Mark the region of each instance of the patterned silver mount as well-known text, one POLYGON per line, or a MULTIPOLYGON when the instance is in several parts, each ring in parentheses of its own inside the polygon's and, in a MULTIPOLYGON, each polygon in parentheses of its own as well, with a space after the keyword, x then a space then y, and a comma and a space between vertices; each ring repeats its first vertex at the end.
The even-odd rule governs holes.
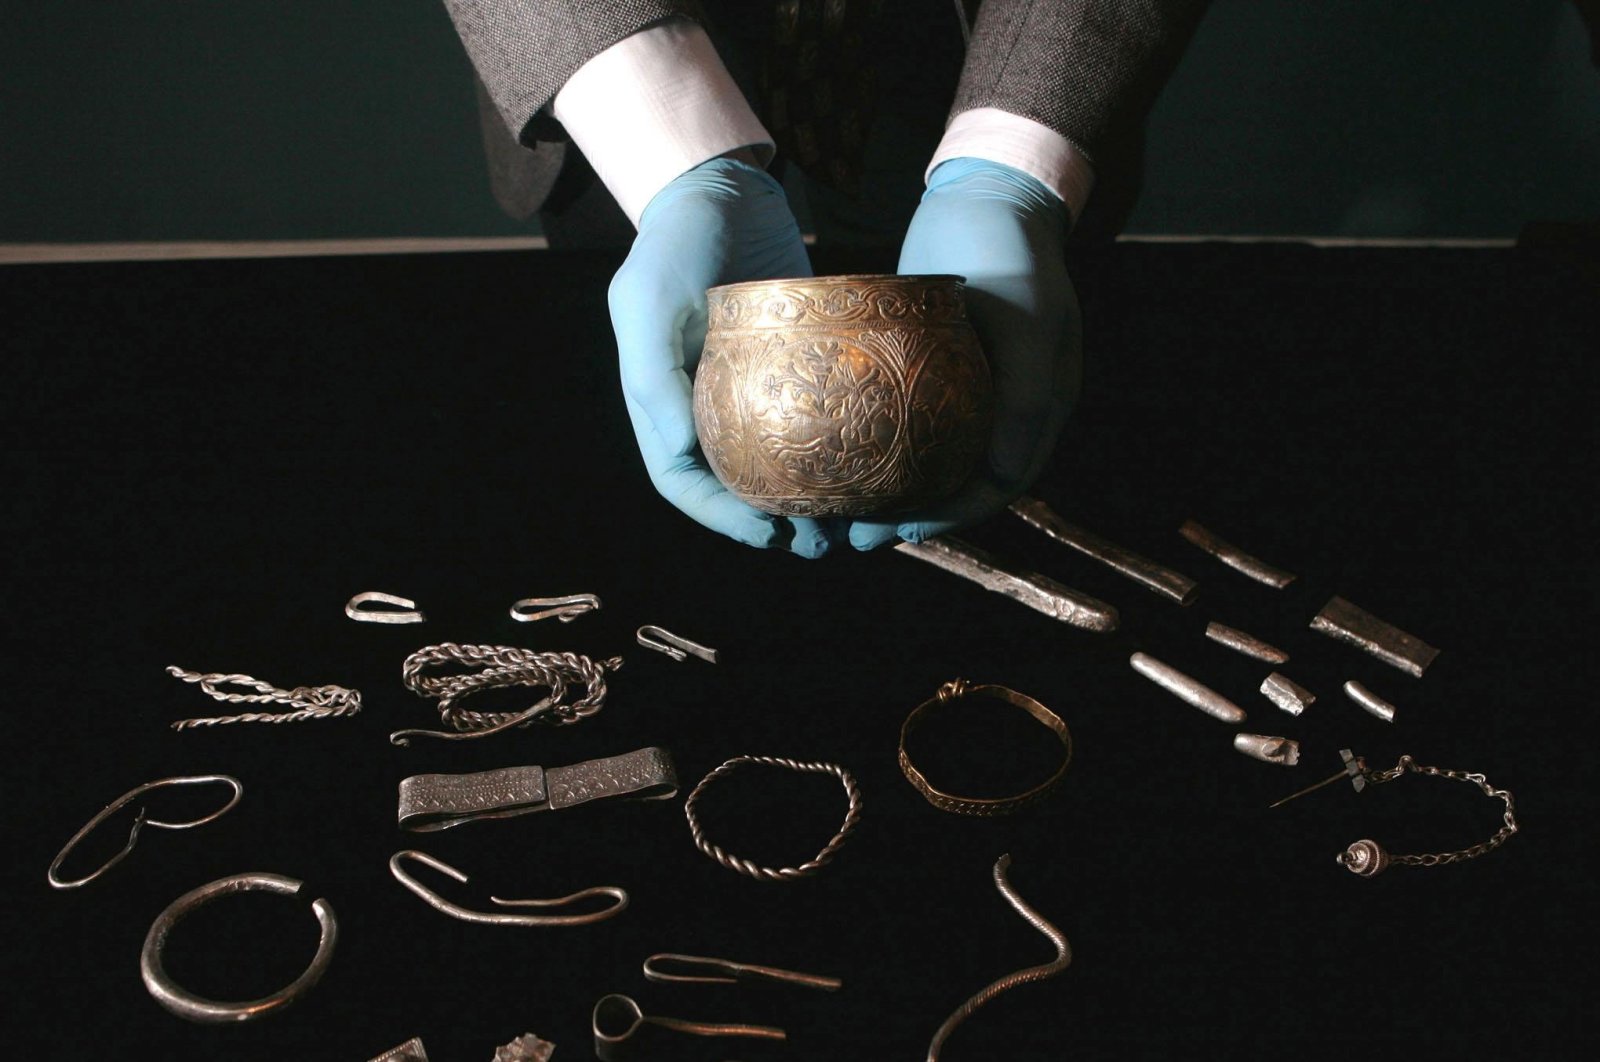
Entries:
POLYGON ((1351 680, 1345 683, 1343 688, 1348 698, 1379 719, 1388 723, 1394 723, 1396 710, 1393 705, 1374 694, 1358 682, 1351 680))
POLYGON ((496 1050, 491 1062, 549 1062, 555 1050, 555 1045, 528 1032, 496 1050))
POLYGON ((894 546, 896 550, 973 582, 990 591, 1002 594, 1041 613, 1076 627, 1099 633, 1108 633, 1117 630, 1120 617, 1116 608, 1040 574, 1012 568, 987 551, 950 536, 940 536, 921 543, 902 542, 894 546))
POLYGON ((1294 575, 1266 563, 1223 540, 1208 529, 1191 520, 1186 520, 1179 530, 1180 535, 1193 544, 1235 570, 1258 582, 1276 589, 1282 589, 1295 579, 1294 575))
POLYGON ((1299 763, 1300 747, 1297 741, 1285 737, 1239 733, 1234 736, 1233 745, 1236 750, 1261 761, 1286 766, 1295 766, 1299 763))
POLYGON ((1337 595, 1327 603, 1311 621, 1310 628, 1356 646, 1373 656, 1419 678, 1440 652, 1418 638, 1376 617, 1337 595))
POLYGON ((952 276, 839 276, 750 282, 708 290, 708 330, 694 385, 694 414, 698 438, 710 468, 731 492, 762 511, 786 515, 857 516, 907 510, 951 494, 968 478, 988 444, 992 414, 992 384, 988 365, 967 319, 961 278, 952 276))
POLYGON ((1289 655, 1284 651, 1244 632, 1213 621, 1208 624, 1204 634, 1209 640, 1227 647, 1246 656, 1272 664, 1285 664, 1289 659, 1289 655))
POLYGON ((1031 526, 1057 541, 1107 566, 1158 594, 1183 606, 1192 605, 1198 594, 1198 585, 1194 580, 1067 521, 1041 500, 1024 495, 1011 504, 1010 511, 1031 526))
POLYGON ((1336 861, 1358 876, 1371 877, 1380 873, 1390 865, 1389 855, 1383 847, 1373 840, 1364 839, 1353 843, 1342 853, 1336 857, 1336 861))
POLYGON ((422 1039, 414 1037, 406 1042, 375 1057, 369 1062, 428 1062, 428 1057, 422 1039))
POLYGON ((1130 663, 1135 671, 1192 706, 1224 722, 1241 724, 1246 718, 1245 711, 1220 694, 1175 668, 1142 652, 1135 652, 1130 658, 1130 663))
POLYGON ((1317 699, 1315 695, 1306 689, 1280 673, 1274 672, 1269 675, 1260 688, 1260 692, 1276 706, 1289 714, 1298 716, 1317 699))
POLYGON ((434 832, 479 819, 504 818, 610 799, 664 800, 676 795, 678 782, 672 757, 665 748, 647 747, 630 753, 547 770, 539 766, 510 767, 467 774, 431 774, 408 777, 399 784, 398 818, 400 827, 417 832, 434 832))

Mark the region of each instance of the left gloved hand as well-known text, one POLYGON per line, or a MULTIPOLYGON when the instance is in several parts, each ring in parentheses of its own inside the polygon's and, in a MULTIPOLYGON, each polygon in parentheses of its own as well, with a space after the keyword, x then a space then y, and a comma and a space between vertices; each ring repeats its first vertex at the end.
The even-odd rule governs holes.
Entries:
POLYGON ((1037 478, 1078 395, 1081 378, 1081 328, 1077 299, 1065 266, 1063 249, 1071 220, 1066 205, 1037 179, 1010 166, 974 158, 955 158, 936 167, 906 235, 898 268, 900 274, 957 274, 965 277, 969 316, 991 366, 995 396, 993 433, 988 451, 971 478, 955 495, 927 508, 887 520, 860 520, 850 525, 849 540, 857 549, 870 550, 898 539, 918 541, 983 520, 1008 505, 1037 478))

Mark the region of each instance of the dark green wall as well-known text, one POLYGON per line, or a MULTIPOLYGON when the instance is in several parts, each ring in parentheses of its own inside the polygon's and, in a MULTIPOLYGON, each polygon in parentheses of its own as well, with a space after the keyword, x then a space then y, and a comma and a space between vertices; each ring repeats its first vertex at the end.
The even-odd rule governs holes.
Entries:
MULTIPOLYGON (((523 234, 532 231, 501 216, 488 196, 467 63, 439 0, 364 0, 327 4, 229 0, 180 2, 57 0, 49 4, 10 4, 0 24, 0 241, 91 241, 523 234)), ((1143 232, 1473 236, 1512 235, 1527 219, 1600 217, 1600 85, 1580 19, 1563 0, 1415 0, 1218 0, 1151 121, 1147 187, 1130 229, 1143 232)))

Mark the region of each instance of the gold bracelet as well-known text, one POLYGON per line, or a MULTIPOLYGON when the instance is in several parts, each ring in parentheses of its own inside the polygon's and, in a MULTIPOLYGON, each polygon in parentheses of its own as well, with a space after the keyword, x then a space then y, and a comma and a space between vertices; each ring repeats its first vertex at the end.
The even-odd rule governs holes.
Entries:
POLYGON ((1073 747, 1070 732, 1062 719, 1034 699, 1003 686, 995 685, 972 685, 960 678, 942 685, 934 696, 914 709, 903 723, 899 739, 898 760, 905 777, 934 807, 949 813, 978 816, 995 816, 1013 813, 1048 795, 1061 781, 1072 759, 1073 747), (1057 735, 1065 750, 1065 756, 1053 774, 1039 785, 1015 796, 991 799, 954 796, 933 787, 911 760, 906 749, 906 739, 934 706, 947 704, 970 696, 983 696, 999 700, 1024 710, 1057 735))

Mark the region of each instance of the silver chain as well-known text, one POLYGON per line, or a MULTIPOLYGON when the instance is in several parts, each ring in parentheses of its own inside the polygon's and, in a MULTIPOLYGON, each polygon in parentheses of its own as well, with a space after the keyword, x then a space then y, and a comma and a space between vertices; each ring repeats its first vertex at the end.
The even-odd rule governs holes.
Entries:
POLYGON ((233 715, 184 719, 171 724, 175 730, 250 722, 282 723, 355 715, 361 710, 361 696, 358 691, 337 685, 305 686, 284 690, 245 674, 200 673, 169 665, 168 673, 184 682, 199 685, 201 690, 216 700, 226 703, 282 704, 295 710, 284 712, 247 712, 233 715), (219 686, 238 686, 254 691, 250 693, 222 690, 219 686))
POLYGON ((442 721, 456 732, 400 731, 390 737, 397 744, 405 744, 409 736, 485 736, 490 732, 535 721, 560 725, 576 723, 600 710, 607 695, 606 672, 621 669, 621 656, 599 661, 573 652, 540 652, 514 647, 443 643, 418 649, 405 660, 401 673, 405 685, 420 696, 438 701, 442 721), (544 687, 550 691, 547 696, 521 712, 480 712, 460 708, 459 701, 480 690, 515 686, 544 687), (442 675, 423 674, 426 669, 449 664, 464 665, 468 670, 442 675), (562 703, 570 687, 583 684, 585 693, 571 702, 562 703))
POLYGON ((1492 787, 1481 773, 1444 769, 1417 764, 1410 755, 1403 755, 1395 767, 1381 772, 1365 771, 1368 781, 1379 784, 1395 780, 1408 772, 1436 776, 1476 784, 1487 796, 1499 798, 1504 802, 1503 825, 1491 838, 1462 850, 1447 852, 1388 856, 1389 861, 1399 864, 1422 866, 1435 866, 1458 862, 1479 857, 1500 846, 1519 829, 1514 816, 1514 797, 1509 791, 1492 787))

